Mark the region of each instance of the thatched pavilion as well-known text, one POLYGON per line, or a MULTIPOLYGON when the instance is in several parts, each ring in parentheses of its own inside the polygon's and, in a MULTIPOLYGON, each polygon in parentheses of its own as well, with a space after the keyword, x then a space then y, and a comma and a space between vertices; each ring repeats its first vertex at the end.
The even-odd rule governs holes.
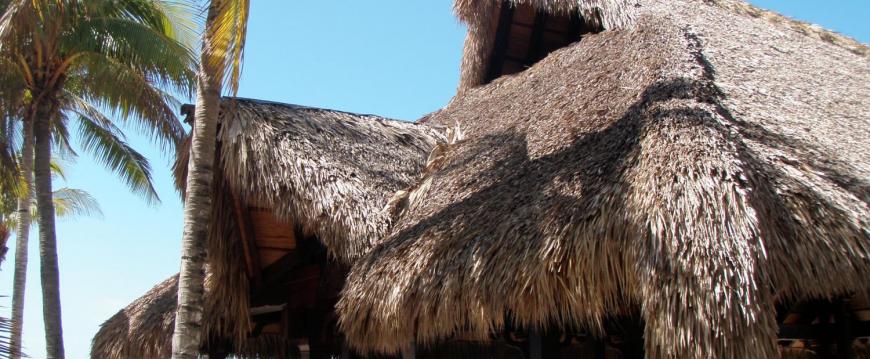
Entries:
MULTIPOLYGON (((456 14, 469 26, 458 94, 448 106, 413 125, 370 117, 241 100, 237 117, 222 120, 220 156, 223 175, 216 218, 222 229, 211 238, 208 325, 211 340, 203 349, 252 357, 283 357, 292 351, 320 344, 342 356, 536 358, 617 357, 844 357, 869 355, 866 338, 870 337, 870 183, 870 48, 846 37, 732 0, 455 0, 456 14), (339 331, 320 338, 294 328, 299 320, 329 332, 337 319, 339 331), (319 111, 377 127, 330 126, 319 111), (263 242, 260 232, 283 224, 295 234, 263 242), (322 290, 295 284, 317 266, 322 290), (286 243, 292 236, 294 247, 275 253, 268 243, 286 243), (252 220, 261 208, 271 223, 252 220), (320 313, 306 319, 299 312, 320 313), (463 130, 442 135, 444 128, 463 130)), ((171 282, 160 286, 107 322, 95 339, 94 358, 143 357, 157 343, 168 343, 171 327, 128 325, 146 317, 172 321, 153 298, 172 291, 171 282), (124 342, 147 342, 125 352, 124 342), (164 335, 145 336, 135 328, 144 328, 164 335)))
MULTIPOLYGON (((371 248, 374 242, 383 236, 392 220, 392 214, 383 210, 396 192, 411 185, 424 166, 430 152, 443 137, 434 128, 374 116, 245 99, 225 99, 220 121, 213 226, 208 245, 209 249, 205 323, 209 338, 202 348, 213 356, 241 355, 282 358, 304 349, 326 355, 341 348, 335 328, 334 303, 343 283, 348 264, 371 248)), ((93 341, 92 358, 169 357, 177 292, 177 278, 172 277, 105 322, 93 341)), ((186 150, 181 150, 175 175, 181 184, 186 175, 186 150)))
POLYGON ((836 34, 734 1, 530 1, 507 3, 495 1, 456 1, 457 12, 469 26, 460 93, 447 107, 426 118, 427 124, 463 127, 465 139, 447 148, 438 167, 425 172, 425 188, 411 191, 413 200, 383 242, 353 266, 339 302, 340 324, 351 346, 362 352, 397 353, 415 348, 419 357, 441 352, 444 342, 488 351, 516 341, 527 357, 572 357, 580 354, 695 358, 776 357, 778 332, 795 351, 844 356, 852 349, 852 338, 870 336, 866 312, 849 313, 857 295, 870 288, 870 61, 867 47, 836 34), (552 51, 566 33, 582 40, 552 51))

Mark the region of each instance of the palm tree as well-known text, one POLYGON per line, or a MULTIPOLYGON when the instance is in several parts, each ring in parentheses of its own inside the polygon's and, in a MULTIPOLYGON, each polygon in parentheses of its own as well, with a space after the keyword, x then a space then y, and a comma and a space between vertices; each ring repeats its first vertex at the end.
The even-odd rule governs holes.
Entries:
POLYGON ((201 344, 204 283, 204 264, 206 257, 205 245, 210 223, 212 185, 217 123, 222 86, 225 82, 234 94, 238 88, 249 8, 249 0, 211 0, 209 6, 202 41, 202 48, 198 75, 195 110, 185 195, 184 226, 182 241, 181 267, 179 277, 178 303, 172 345, 172 359, 193 359, 198 357, 201 344))
MULTIPOLYGON (((27 256, 28 237, 19 235, 16 247, 12 303, 12 315, 9 321, 9 337, 8 346, 0 351, 6 350, 10 358, 17 359, 22 357, 21 349, 22 343, 24 300, 28 257, 27 256)), ((55 215, 60 218, 90 215, 102 215, 99 206, 94 198, 87 192, 79 189, 67 188, 62 188, 54 191, 53 196, 55 215)), ((36 213, 22 213, 16 209, 22 208, 21 202, 28 202, 35 205, 36 199, 31 191, 14 190, 3 191, 0 207, 0 226, 7 228, 15 228, 18 232, 22 227, 22 217, 30 218, 36 213), (25 195, 31 196, 29 200, 19 197, 25 195)), ((65 174, 63 168, 58 164, 53 162, 51 168, 54 175, 65 180, 65 174)), ((21 187, 25 186, 22 172, 21 181, 17 186, 21 187)), ((30 205, 31 212, 37 207, 30 205)), ((31 222, 27 222, 28 228, 31 222)))
POLYGON ((0 55, 4 60, 0 64, 15 64, 10 68, 24 80, 27 103, 22 116, 25 129, 32 124, 34 153, 33 160, 34 187, 36 195, 39 231, 41 275, 47 356, 53 358, 64 358, 62 332, 54 206, 50 166, 52 147, 65 151, 69 149, 67 123, 69 115, 77 115, 79 132, 84 147, 115 172, 136 192, 151 200, 158 200, 151 185, 150 170, 144 157, 127 145, 120 130, 96 108, 109 108, 122 119, 132 119, 166 148, 177 145, 183 135, 183 129, 173 113, 177 103, 171 95, 158 87, 163 87, 182 92, 189 90, 194 78, 191 65, 194 61, 188 47, 178 41, 182 33, 167 11, 167 4, 156 0, 79 1, 73 0, 15 0, 7 5, 0 21, 0 55))

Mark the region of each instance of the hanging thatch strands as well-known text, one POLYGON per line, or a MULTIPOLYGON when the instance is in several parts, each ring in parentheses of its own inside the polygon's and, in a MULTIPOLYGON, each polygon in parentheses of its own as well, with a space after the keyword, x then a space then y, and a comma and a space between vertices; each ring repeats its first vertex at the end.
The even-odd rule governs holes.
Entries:
MULTIPOLYGON (((755 17, 712 3, 684 0, 642 1, 632 28, 586 36, 581 42, 555 52, 527 70, 460 93, 449 106, 427 118, 427 123, 446 125, 462 123, 466 139, 446 148, 443 166, 429 176, 425 197, 401 216, 384 241, 354 265, 338 306, 341 327, 353 348, 365 352, 396 353, 413 342, 421 348, 458 333, 483 339, 510 323, 522 327, 580 327, 599 334, 607 317, 637 309, 645 319, 645 350, 648 358, 777 357, 775 302, 811 297, 822 298, 868 290, 870 274, 870 125, 870 106, 870 59, 836 42, 794 31, 790 23, 755 17)), ((464 66, 481 61, 467 46, 464 66)), ((472 14, 459 11, 474 32, 472 14)), ((484 6, 487 1, 468 1, 459 6, 484 6)))
POLYGON ((382 211, 393 193, 410 185, 425 164, 426 156, 441 137, 438 132, 426 126, 369 115, 360 115, 337 111, 251 100, 239 99, 234 102, 234 113, 231 118, 223 118, 219 139, 222 144, 220 157, 230 189, 240 197, 272 208, 280 219, 290 219, 302 225, 307 233, 315 234, 335 256, 344 261, 349 261, 363 254, 381 237, 390 225, 390 215, 382 211))

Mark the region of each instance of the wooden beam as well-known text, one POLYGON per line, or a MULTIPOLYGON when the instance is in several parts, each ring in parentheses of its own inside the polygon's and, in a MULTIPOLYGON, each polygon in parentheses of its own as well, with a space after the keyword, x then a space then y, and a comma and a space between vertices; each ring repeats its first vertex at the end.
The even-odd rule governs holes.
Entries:
POLYGON ((488 83, 502 75, 502 63, 507 50, 511 26, 513 21, 514 7, 506 3, 502 3, 499 16, 494 46, 487 69, 487 73, 485 83, 488 83))
POLYGON ((536 14, 529 41, 529 47, 524 62, 528 67, 540 60, 545 56, 543 42, 543 37, 547 19, 547 14, 542 11, 538 11, 536 14))
POLYGON ((246 207, 242 205, 238 197, 230 192, 229 195, 232 199, 236 220, 238 226, 239 234, 243 243, 243 249, 246 265, 247 272, 256 288, 261 284, 261 271, 262 269, 260 265, 259 254, 257 250, 255 235, 251 223, 250 213, 246 207))

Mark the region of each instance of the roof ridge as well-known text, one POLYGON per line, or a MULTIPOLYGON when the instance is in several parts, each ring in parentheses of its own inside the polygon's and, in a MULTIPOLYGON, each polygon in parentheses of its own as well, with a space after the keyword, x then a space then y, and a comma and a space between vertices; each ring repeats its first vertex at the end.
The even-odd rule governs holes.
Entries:
POLYGON ((857 55, 866 57, 870 57, 870 47, 851 37, 826 28, 816 24, 792 18, 788 16, 753 5, 743 0, 706 0, 708 3, 740 15, 763 19, 775 25, 779 25, 786 28, 812 38, 827 42, 845 49, 857 55))
POLYGON ((361 117, 374 117, 374 118, 397 122, 412 124, 416 124, 416 122, 392 118, 369 113, 360 113, 335 109, 315 107, 296 104, 276 101, 233 96, 223 96, 221 100, 235 100, 257 104, 270 105, 275 105, 300 110, 323 112, 330 112, 339 113, 361 117))

